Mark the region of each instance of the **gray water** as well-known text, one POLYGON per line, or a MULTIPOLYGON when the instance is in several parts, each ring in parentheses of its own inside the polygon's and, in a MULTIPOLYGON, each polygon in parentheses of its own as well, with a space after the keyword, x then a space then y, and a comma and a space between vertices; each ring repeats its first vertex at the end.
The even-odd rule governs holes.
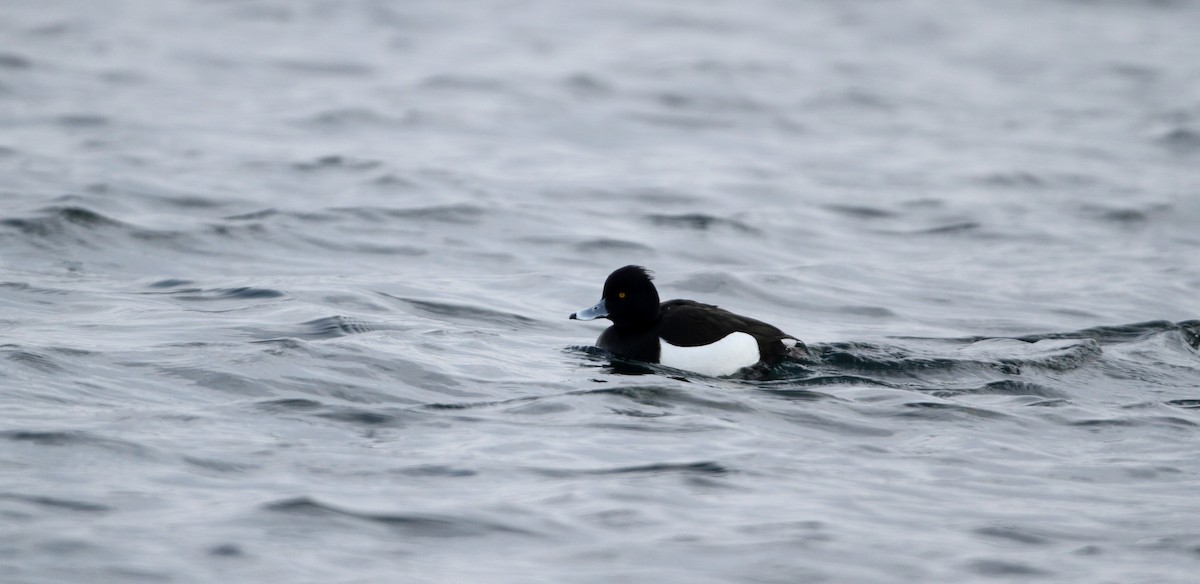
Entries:
POLYGON ((1200 222, 1200 3, 1168 0, 554 2, 550 1, 0 0, 0 582, 549 582, 1195 582, 1200 563, 1200 222), (758 375, 719 379, 615 364, 591 344, 604 326, 565 318, 595 301, 610 270, 632 262, 655 270, 662 297, 694 298, 770 322, 808 342, 816 355, 758 375))

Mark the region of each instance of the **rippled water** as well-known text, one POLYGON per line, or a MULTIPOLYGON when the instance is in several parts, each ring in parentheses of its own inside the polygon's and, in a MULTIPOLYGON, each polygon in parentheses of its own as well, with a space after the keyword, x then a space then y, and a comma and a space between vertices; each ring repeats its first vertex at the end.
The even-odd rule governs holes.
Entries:
POLYGON ((515 2, 7 0, 0 7, 0 582, 966 582, 970 581, 1193 582, 1200 567, 1200 300, 1200 4, 1185 1, 515 2), (590 345, 603 326, 565 318, 596 301, 609 270, 633 262, 656 269, 663 298, 696 298, 771 322, 807 341, 816 355, 750 378, 712 379, 615 363, 590 345))

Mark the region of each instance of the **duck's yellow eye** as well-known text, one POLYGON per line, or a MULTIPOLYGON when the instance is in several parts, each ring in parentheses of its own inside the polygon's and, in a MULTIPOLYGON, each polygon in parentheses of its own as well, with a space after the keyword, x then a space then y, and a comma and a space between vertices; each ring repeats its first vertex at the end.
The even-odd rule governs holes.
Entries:
POLYGON ((619 300, 620 299, 624 299, 626 297, 626 293, 622 292, 621 291, 618 295, 619 300))

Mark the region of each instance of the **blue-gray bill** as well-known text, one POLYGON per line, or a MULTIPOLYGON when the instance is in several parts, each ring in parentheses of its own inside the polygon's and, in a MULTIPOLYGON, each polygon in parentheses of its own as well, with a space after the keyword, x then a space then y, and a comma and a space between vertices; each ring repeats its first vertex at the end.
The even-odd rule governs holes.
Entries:
POLYGON ((569 317, 569 319, 586 320, 592 320, 608 316, 608 311, 605 300, 602 300, 592 307, 573 313, 569 317))

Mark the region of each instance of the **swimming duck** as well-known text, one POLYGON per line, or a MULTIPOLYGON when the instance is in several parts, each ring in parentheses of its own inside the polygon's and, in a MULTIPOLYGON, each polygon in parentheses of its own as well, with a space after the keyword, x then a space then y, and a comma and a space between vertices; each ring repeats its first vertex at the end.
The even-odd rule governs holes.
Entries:
POLYGON ((800 340, 767 323, 727 311, 716 306, 688 300, 669 300, 661 303, 650 271, 640 266, 630 265, 615 270, 605 281, 601 300, 595 305, 570 315, 569 319, 586 320, 608 318, 613 324, 602 333, 595 344, 619 357, 652 363, 711 376, 725 376, 758 364, 772 365, 797 347, 804 348, 800 340))

